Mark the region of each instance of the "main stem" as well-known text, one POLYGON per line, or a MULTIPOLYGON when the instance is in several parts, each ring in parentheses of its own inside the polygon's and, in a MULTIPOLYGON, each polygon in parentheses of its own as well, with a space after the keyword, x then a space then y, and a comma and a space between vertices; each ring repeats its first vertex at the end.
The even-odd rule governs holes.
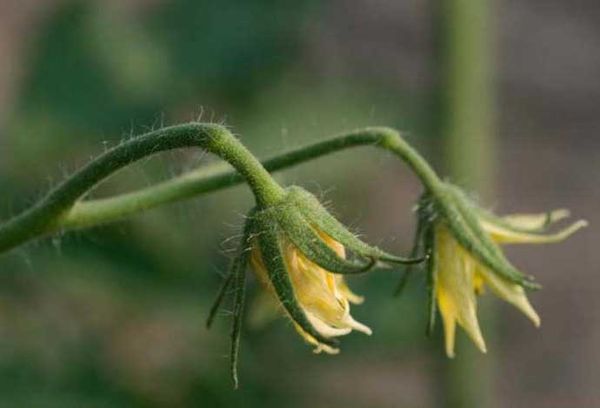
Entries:
POLYGON ((383 127, 366 128, 307 146, 271 158, 261 163, 228 131, 219 125, 193 123, 166 128, 153 132, 124 143, 108 151, 77 172, 53 190, 41 201, 30 209, 0 226, 0 253, 29 240, 54 231, 89 227, 108 223, 162 205, 233 186, 247 181, 253 191, 259 206, 267 206, 276 202, 283 196, 283 189, 273 181, 269 173, 286 168, 341 150, 357 146, 370 145, 389 151, 407 163, 421 181, 426 189, 433 193, 439 191, 441 182, 431 167, 395 130, 383 127), (82 201, 81 198, 99 183, 118 170, 146 156, 167 150, 191 146, 202 147, 226 160, 234 169, 219 167, 205 167, 141 190, 105 199, 82 201))
MULTIPOLYGON (((190 123, 161 129, 125 142, 107 151, 71 176, 52 190, 34 206, 0 226, 0 252, 13 248, 31 239, 68 226, 72 211, 78 201, 98 184, 120 169, 142 158, 164 151, 187 147, 198 147, 215 154, 227 161, 233 166, 242 179, 246 180, 254 193, 258 206, 265 206, 276 202, 283 195, 283 191, 255 157, 223 126, 211 124, 190 123)), ((92 217, 99 221, 97 215, 92 217)))
MULTIPOLYGON (((162 205, 227 188, 242 183, 244 178, 236 171, 220 166, 206 166, 158 184, 133 192, 105 199, 78 202, 60 221, 61 228, 82 228, 111 222, 162 205)), ((268 172, 274 172, 345 149, 360 146, 374 146, 391 152, 408 163, 429 190, 438 188, 439 178, 423 158, 409 145, 401 137, 397 131, 383 127, 373 127, 359 130, 287 152, 263 161, 262 165, 268 172)))
MULTIPOLYGON (((493 86, 492 82, 493 38, 492 0, 444 0, 437 3, 439 33, 436 65, 439 70, 441 97, 439 103, 441 119, 439 133, 444 139, 445 164, 449 174, 462 185, 467 186, 485 196, 490 193, 493 175, 493 86)), ((444 394, 440 396, 439 405, 461 408, 482 408, 493 406, 493 355, 482 356, 464 337, 459 338, 456 347, 461 359, 449 360, 444 357, 441 363, 444 394)), ((490 321, 493 313, 487 313, 484 319, 485 323, 490 321)))

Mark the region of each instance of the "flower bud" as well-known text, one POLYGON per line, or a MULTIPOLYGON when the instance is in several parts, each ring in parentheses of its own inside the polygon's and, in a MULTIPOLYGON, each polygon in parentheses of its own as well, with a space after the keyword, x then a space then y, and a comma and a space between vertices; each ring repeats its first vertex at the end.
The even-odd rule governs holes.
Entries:
POLYGON ((315 352, 323 351, 334 354, 338 352, 336 337, 348 334, 354 329, 370 335, 372 331, 366 326, 354 320, 350 313, 350 303, 359 303, 363 299, 350 291, 342 275, 364 273, 379 263, 401 263, 410 264, 422 261, 418 259, 406 259, 389 254, 360 240, 327 212, 313 195, 298 187, 287 188, 285 197, 278 205, 258 211, 254 216, 255 231, 253 235, 251 263, 256 274, 267 290, 275 296, 304 339, 316 347, 315 352))
POLYGON ((353 318, 350 313, 350 304, 362 303, 363 298, 353 293, 346 283, 343 275, 365 273, 377 265, 391 263, 410 264, 421 263, 424 259, 408 259, 392 255, 376 247, 366 244, 347 229, 325 209, 313 195, 298 187, 289 187, 277 203, 253 209, 247 217, 238 255, 232 262, 230 271, 212 308, 206 325, 210 326, 228 288, 232 285, 235 293, 232 334, 231 369, 234 383, 237 387, 237 360, 245 291, 245 270, 249 261, 258 279, 281 307, 282 311, 292 320, 297 331, 307 342, 315 347, 315 352, 339 353, 337 337, 350 333, 353 329, 371 335, 371 329, 353 318))

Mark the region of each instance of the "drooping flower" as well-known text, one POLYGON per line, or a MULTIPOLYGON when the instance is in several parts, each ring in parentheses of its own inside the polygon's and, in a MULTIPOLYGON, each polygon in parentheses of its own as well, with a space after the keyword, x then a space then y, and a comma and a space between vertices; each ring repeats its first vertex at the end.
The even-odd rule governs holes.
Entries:
MULTIPOLYGON (((365 325, 354 320, 350 313, 350 303, 358 304, 362 302, 363 298, 353 293, 348 287, 342 275, 332 273, 310 260, 291 242, 286 242, 284 246, 283 255, 296 298, 309 321, 320 334, 326 337, 335 337, 345 335, 354 330, 370 335, 372 330, 365 325)), ((269 279, 268 272, 262 259, 260 249, 255 245, 252 250, 251 259, 251 265, 261 283, 273 296, 277 296, 272 283, 269 279)), ((316 354, 323 351, 329 354, 337 354, 339 349, 320 342, 307 332, 299 324, 293 323, 296 330, 308 343, 314 345, 316 354)), ((317 232, 323 240, 340 258, 346 258, 344 246, 323 232, 317 232)))
POLYGON ((229 287, 235 288, 232 337, 232 376, 237 386, 237 358, 242 314, 245 296, 245 272, 247 263, 251 263, 258 278, 291 320, 295 328, 306 341, 315 347, 315 352, 338 353, 338 337, 350 333, 353 329, 371 335, 370 328, 352 318, 350 311, 350 303, 360 303, 363 299, 348 288, 343 275, 364 273, 379 264, 397 263, 410 264, 422 262, 422 258, 410 259, 394 256, 365 243, 347 229, 325 209, 313 195, 298 187, 289 187, 279 203, 263 207, 257 207, 248 215, 238 255, 232 262, 230 273, 226 279, 210 313, 207 325, 210 326, 215 314, 229 287))
POLYGON ((456 324, 463 328, 469 337, 483 353, 487 350, 477 317, 477 298, 487 287, 497 296, 516 307, 530 319, 536 327, 540 325, 540 318, 527 299, 525 288, 534 289, 538 287, 531 278, 522 274, 511 265, 504 255, 499 244, 521 243, 548 243, 561 241, 588 224, 584 221, 578 221, 556 233, 548 233, 544 230, 552 224, 568 216, 567 210, 559 210, 544 214, 519 214, 500 218, 482 209, 455 186, 445 183, 436 196, 428 195, 421 199, 418 207, 419 219, 419 233, 418 244, 431 254, 427 261, 430 298, 430 329, 433 324, 436 308, 440 313, 444 324, 446 354, 450 357, 454 356, 456 324))

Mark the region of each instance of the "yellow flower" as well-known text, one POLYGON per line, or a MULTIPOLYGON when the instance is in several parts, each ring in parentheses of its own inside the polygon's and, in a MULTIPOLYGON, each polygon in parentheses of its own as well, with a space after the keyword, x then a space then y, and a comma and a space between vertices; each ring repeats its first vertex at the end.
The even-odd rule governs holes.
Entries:
MULTIPOLYGON (((501 276, 482 264, 472 253, 468 251, 458 242, 451 229, 445 223, 437 222, 434 228, 435 267, 434 274, 436 280, 435 295, 444 326, 446 354, 450 357, 454 357, 455 335, 456 324, 460 325, 480 350, 486 353, 486 347, 477 318, 477 295, 482 294, 486 285, 494 294, 516 307, 530 319, 537 328, 540 324, 540 318, 529 302, 522 286, 501 276)), ((484 212, 479 213, 477 220, 482 230, 495 244, 504 243, 543 243, 556 242, 564 239, 588 223, 580 221, 555 234, 542 234, 538 232, 550 223, 566 217, 568 213, 563 209, 548 214, 532 215, 516 215, 500 218, 484 212)))
POLYGON ((210 327, 229 288, 234 288, 233 315, 231 338, 231 370, 233 382, 237 385, 237 365, 245 300, 246 266, 251 263, 256 275, 266 289, 260 303, 268 308, 263 307, 262 312, 254 315, 256 321, 269 314, 268 310, 281 310, 288 316, 301 336, 315 348, 315 352, 338 353, 339 337, 355 330, 371 335, 370 328, 354 320, 350 313, 350 303, 360 303, 364 300, 352 292, 346 284, 343 275, 364 273, 377 266, 392 264, 414 265, 424 262, 424 257, 406 258, 393 255, 364 242, 346 228, 326 210, 312 194, 298 187, 288 187, 279 201, 269 205, 259 204, 247 215, 236 256, 231 261, 228 273, 210 310, 206 325, 210 327), (346 257, 346 251, 352 253, 351 257, 346 257))
MULTIPOLYGON (((354 330, 362 332, 368 335, 372 333, 371 329, 353 319, 350 313, 350 303, 362 303, 363 298, 353 293, 347 285, 342 275, 329 272, 308 259, 296 246, 287 240, 283 246, 283 255, 295 295, 299 304, 309 321, 318 332, 325 337, 335 337, 345 335, 354 330)), ((251 265, 258 279, 276 301, 278 298, 265 266, 258 246, 254 244, 251 255, 251 265)), ((315 353, 323 351, 330 354, 338 353, 339 349, 321 343, 301 328, 298 324, 294 323, 296 330, 307 342, 315 346, 315 353)), ((345 247, 323 232, 317 232, 322 240, 341 257, 345 258, 345 247)))

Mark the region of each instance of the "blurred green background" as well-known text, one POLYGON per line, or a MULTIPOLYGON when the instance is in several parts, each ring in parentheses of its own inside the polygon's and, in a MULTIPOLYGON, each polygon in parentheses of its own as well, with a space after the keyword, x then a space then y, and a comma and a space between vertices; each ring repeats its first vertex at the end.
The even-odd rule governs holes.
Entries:
MULTIPOLYGON (((486 357, 472 353, 466 344, 452 363, 443 357, 440 333, 426 340, 424 279, 414 278, 401 299, 390 297, 398 275, 385 271, 352 280, 351 285, 368 300, 352 313, 375 330, 371 339, 356 333, 344 338, 342 353, 335 357, 313 355, 287 321, 259 322, 251 307, 257 288, 253 281, 241 347, 241 390, 232 392, 228 375, 229 315, 222 312, 213 331, 204 330, 204 319, 227 262, 232 242, 253 199, 245 186, 148 212, 117 224, 38 241, 0 257, 0 407, 414 407, 453 406, 530 407, 599 406, 600 285, 597 216, 600 193, 599 150, 600 107, 600 10, 594 0, 579 0, 574 7, 559 1, 496 2, 459 21, 467 37, 453 36, 451 12, 435 2, 377 0, 274 2, 262 0, 203 1, 133 0, 122 1, 6 0, 0 4, 0 213, 2 220, 29 206, 51 186, 103 149, 149 129, 198 118, 227 123, 253 152, 262 157, 359 126, 385 125, 404 130, 409 138, 440 171, 484 196, 487 204, 501 212, 540 211, 564 206, 592 222, 592 227, 557 247, 508 249, 516 264, 542 282, 545 290, 530 295, 544 322, 537 331, 520 315, 496 299, 482 299, 483 327, 490 351, 486 357), (452 47, 458 46, 457 61, 484 63, 483 82, 474 81, 476 110, 456 113, 453 86, 470 83, 477 72, 452 77, 452 47), (453 126, 453 117, 474 127, 453 126), (451 396, 455 390, 468 396, 463 400, 451 396), (490 19, 477 20, 480 11, 490 19)), ((298 183, 332 204, 337 215, 372 243, 406 254, 413 237, 412 205, 421 188, 402 164, 373 149, 363 148, 314 161, 276 176, 284 184, 298 183)), ((148 160, 123 172, 93 194, 101 197, 147 185, 214 160, 197 152, 179 151, 148 160)), ((463 1, 467 9, 480 2, 463 1)))

